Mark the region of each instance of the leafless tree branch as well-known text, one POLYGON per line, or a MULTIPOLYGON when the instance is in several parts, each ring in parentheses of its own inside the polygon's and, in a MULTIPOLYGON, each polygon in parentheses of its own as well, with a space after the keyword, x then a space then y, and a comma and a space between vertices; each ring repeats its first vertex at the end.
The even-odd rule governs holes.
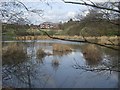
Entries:
POLYGON ((94 5, 92 1, 92 4, 91 4, 84 2, 80 2, 68 1, 62 0, 66 3, 69 3, 82 5, 89 6, 101 9, 112 11, 120 13, 120 10, 115 9, 102 6, 100 6, 95 4, 94 5))
POLYGON ((120 72, 119 68, 115 69, 117 68, 114 69, 115 66, 111 66, 103 65, 106 67, 95 68, 97 67, 90 68, 92 67, 87 66, 83 66, 79 65, 77 61, 75 59, 75 63, 73 67, 73 68, 78 69, 82 69, 86 71, 97 72, 106 71, 110 71, 111 74, 111 71, 120 72))
MULTIPOLYGON (((91 42, 85 39, 83 40, 76 40, 66 39, 55 37, 50 35, 45 31, 42 30, 38 28, 38 30, 44 33, 50 38, 60 40, 73 42, 84 43, 95 44, 96 45, 105 47, 111 49, 118 51, 119 51, 119 47, 118 49, 113 47, 101 44, 95 42, 91 42)), ((119 46, 120 46, 120 45, 116 45, 119 46)))

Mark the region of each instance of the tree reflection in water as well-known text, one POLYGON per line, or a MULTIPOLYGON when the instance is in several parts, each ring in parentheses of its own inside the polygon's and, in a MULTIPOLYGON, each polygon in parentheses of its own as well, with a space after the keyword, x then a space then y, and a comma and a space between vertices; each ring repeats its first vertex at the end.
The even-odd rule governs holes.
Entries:
MULTIPOLYGON (((27 52, 27 50, 23 44, 22 45, 19 43, 20 44, 14 43, 11 44, 5 47, 3 47, 3 62, 2 73, 3 87, 10 87, 14 88, 19 87, 31 88, 35 86, 35 79, 38 83, 39 80, 39 87, 43 87, 44 83, 45 80, 46 82, 46 75, 37 68, 39 64, 40 63, 34 62, 33 61, 33 57, 35 53, 34 47, 34 43, 32 44, 31 45, 32 50, 30 55, 28 57, 27 52), (15 81, 14 82, 10 82, 10 78, 12 80, 14 79, 15 81), (41 80, 42 79, 44 80, 41 80), (8 84, 10 85, 7 85, 8 84)), ((42 56, 41 60, 43 58, 42 56)))
POLYGON ((16 76, 17 80, 18 79, 24 83, 29 85, 30 88, 31 86, 30 76, 31 70, 30 65, 26 63, 25 62, 29 59, 25 50, 28 50, 23 48, 25 47, 21 44, 13 43, 5 47, 3 47, 3 56, 2 54, 3 58, 2 56, 3 62, 3 70, 2 68, 3 75, 2 80, 3 78, 3 83, 4 85, 4 80, 5 80, 13 78, 13 75, 16 76))
MULTIPOLYGON (((79 77, 80 76, 80 77, 79 81, 77 78, 76 81, 78 81, 81 85, 81 79, 83 79, 83 82, 87 81, 88 78, 93 77, 93 80, 99 80, 99 77, 103 78, 104 77, 105 77, 109 75, 110 68, 111 70, 110 64, 106 63, 103 62, 105 62, 103 58, 104 55, 109 55, 113 55, 111 51, 111 54, 106 54, 106 52, 105 51, 101 51, 105 54, 101 54, 100 52, 102 49, 99 50, 99 48, 95 46, 89 46, 84 45, 84 48, 81 49, 82 45, 77 45, 80 46, 75 49, 72 47, 75 51, 59 51, 53 50, 52 45, 50 49, 51 56, 50 54, 46 56, 47 55, 41 55, 40 52, 42 51, 39 51, 39 53, 37 53, 39 49, 41 44, 35 44, 34 42, 32 43, 28 43, 29 46, 24 46, 24 49, 22 49, 19 51, 23 52, 22 50, 24 50, 24 54, 26 53, 27 57, 28 58, 20 57, 22 54, 17 54, 18 49, 14 51, 13 52, 11 48, 11 51, 7 50, 7 52, 11 52, 11 54, 7 54, 7 57, 4 57, 2 72, 3 70, 3 87, 6 86, 25 88, 31 88, 38 87, 36 88, 51 87, 56 87, 57 85, 61 85, 61 82, 67 81, 66 80, 64 76, 65 73, 69 72, 71 73, 70 75, 74 77, 74 74, 79 77), (81 63, 75 63, 74 68, 79 69, 80 69, 80 73, 84 73, 86 75, 80 74, 82 75, 77 75, 79 74, 74 72, 77 71, 71 67, 73 59, 74 58, 75 58, 77 62, 81 61, 79 62, 81 63), (98 79, 94 79, 95 75, 98 76, 98 79), (100 58, 102 59, 99 59, 98 60, 98 56, 100 58), (81 77, 85 77, 85 79, 83 78, 81 78, 81 77), (56 81, 59 79, 59 80, 57 83, 56 81), (74 52, 74 54, 70 53, 73 52, 74 52), (63 75, 63 78, 60 77, 63 75), (65 68, 68 67, 69 65, 69 68, 65 68), (90 49, 85 49, 88 48, 90 49), (97 57, 92 57, 95 56, 97 57), (40 64, 43 63, 45 64, 40 64), (57 75, 56 73, 57 70, 57 75), (93 51, 92 49, 93 47, 93 51), (91 58, 90 56, 91 54, 91 58), (8 57, 9 55, 9 59, 8 57), (14 57, 15 55, 15 59, 14 57), (55 74, 54 72, 55 70, 55 74)), ((72 82, 70 84, 69 80, 68 82, 62 84, 65 86, 69 84, 70 86, 72 82)), ((111 65, 112 65, 113 61, 110 61, 111 65)), ((69 78, 72 81, 74 80, 75 79, 69 78)), ((3 47, 5 51, 7 48, 6 49, 3 47)), ((47 51, 48 49, 46 45, 47 51)), ((106 58, 108 61, 108 57, 106 58)), ((112 72, 111 77, 113 74, 112 72)), ((99 82, 96 83, 100 84, 99 82)), ((43 47, 42 49, 45 47, 41 46, 43 47)), ((88 82, 91 83, 91 82, 92 81, 88 82)), ((115 58, 110 58, 113 59, 115 58)), ((68 74, 69 77, 69 73, 68 74)))

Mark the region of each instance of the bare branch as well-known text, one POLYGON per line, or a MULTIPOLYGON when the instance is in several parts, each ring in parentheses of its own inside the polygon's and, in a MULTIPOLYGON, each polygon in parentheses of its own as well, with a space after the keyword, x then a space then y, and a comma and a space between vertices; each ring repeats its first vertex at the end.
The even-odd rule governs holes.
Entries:
POLYGON ((96 4, 90 0, 86 0, 89 1, 94 5, 96 4))
POLYGON ((66 3, 69 3, 82 5, 89 6, 101 9, 112 11, 120 13, 120 10, 115 9, 106 7, 93 4, 91 4, 84 2, 83 3, 79 2, 69 1, 62 0, 66 3))
POLYGON ((88 66, 83 66, 79 65, 77 61, 74 59, 75 61, 75 65, 74 63, 73 68, 78 69, 82 69, 86 71, 96 72, 109 71, 110 71, 111 74, 111 71, 120 72, 120 70, 117 68, 116 70, 115 66, 109 66, 105 64, 104 65, 103 63, 104 67, 97 67, 99 68, 95 67, 92 68, 88 66), (115 69, 114 70, 114 68, 115 68, 115 69))
POLYGON ((17 0, 17 2, 24 6, 24 7, 28 12, 29 10, 24 3, 17 0))
POLYGON ((120 72, 120 70, 113 69, 109 67, 110 68, 90 68, 85 66, 75 65, 74 68, 78 69, 82 69, 88 71, 93 71, 97 72, 104 71, 111 71, 109 72, 113 71, 120 72))
POLYGON ((44 33, 50 38, 60 40, 73 42, 84 43, 95 44, 96 45, 105 47, 111 49, 118 51, 120 50, 118 49, 117 49, 113 47, 101 44, 94 42, 87 41, 86 39, 84 40, 74 40, 61 38, 56 37, 52 36, 50 36, 47 32, 42 30, 38 28, 37 27, 38 30, 44 33))

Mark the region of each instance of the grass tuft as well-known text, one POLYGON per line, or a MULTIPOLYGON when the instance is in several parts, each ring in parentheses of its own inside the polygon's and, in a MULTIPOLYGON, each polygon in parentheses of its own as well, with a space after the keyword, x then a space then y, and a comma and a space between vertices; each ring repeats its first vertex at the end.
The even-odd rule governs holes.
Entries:
POLYGON ((37 50, 36 54, 38 59, 41 59, 45 57, 46 55, 46 54, 43 49, 42 50, 41 48, 37 50))
POLYGON ((67 45, 57 44, 53 44, 53 51, 63 52, 68 51, 72 51, 71 47, 67 45))
POLYGON ((13 43, 15 44, 11 44, 7 46, 2 48, 2 54, 3 64, 12 64, 19 63, 27 59, 28 55, 27 57, 27 52, 25 50, 23 45, 21 44, 17 45, 19 44, 13 43))
POLYGON ((83 49, 83 54, 86 60, 89 65, 94 65, 99 63, 102 59, 101 53, 99 49, 94 45, 89 45, 83 49))

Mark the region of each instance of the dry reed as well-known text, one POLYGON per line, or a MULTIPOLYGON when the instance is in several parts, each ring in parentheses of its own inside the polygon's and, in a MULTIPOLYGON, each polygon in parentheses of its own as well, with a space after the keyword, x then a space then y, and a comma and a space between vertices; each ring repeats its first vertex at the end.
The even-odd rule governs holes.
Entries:
POLYGON ((19 44, 19 45, 15 43, 13 44, 11 44, 5 47, 3 47, 2 52, 3 65, 4 64, 13 64, 21 62, 27 59, 27 53, 24 48, 22 44, 19 44))
POLYGON ((68 51, 72 51, 71 47, 67 45, 57 44, 53 44, 53 51, 64 52, 68 51))
POLYGON ((38 59, 40 59, 44 58, 46 54, 43 49, 41 49, 41 48, 37 50, 36 54, 38 59))
POLYGON ((94 45, 89 45, 83 49, 83 54, 88 64, 94 65, 100 62, 102 59, 101 53, 99 49, 94 45))

